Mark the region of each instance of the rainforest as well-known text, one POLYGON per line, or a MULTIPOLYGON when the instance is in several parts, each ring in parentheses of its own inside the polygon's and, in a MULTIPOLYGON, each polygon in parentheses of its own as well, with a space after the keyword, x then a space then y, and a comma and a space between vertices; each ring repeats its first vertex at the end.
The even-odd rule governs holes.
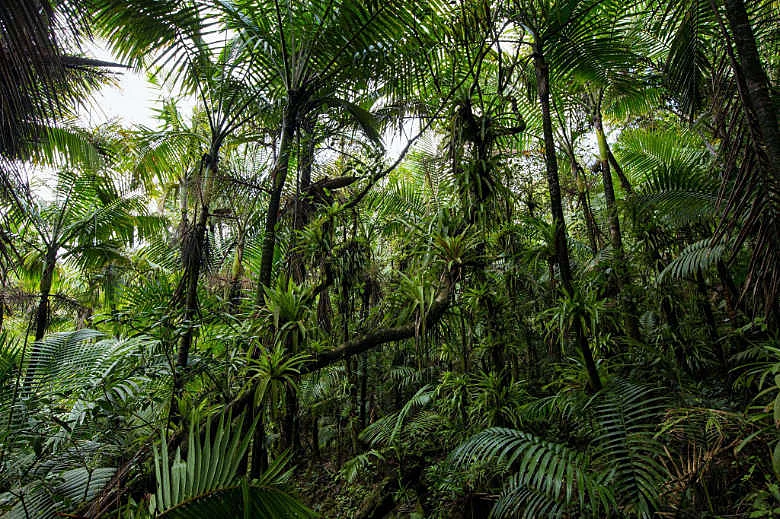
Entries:
POLYGON ((364 519, 612 518, 768 518, 780 516, 780 97, 780 2, 768 0, 0 0, 0 518, 331 518, 364 519), (128 96, 111 106, 100 94, 133 75, 155 88, 148 122, 84 117, 95 110, 144 109, 128 96))

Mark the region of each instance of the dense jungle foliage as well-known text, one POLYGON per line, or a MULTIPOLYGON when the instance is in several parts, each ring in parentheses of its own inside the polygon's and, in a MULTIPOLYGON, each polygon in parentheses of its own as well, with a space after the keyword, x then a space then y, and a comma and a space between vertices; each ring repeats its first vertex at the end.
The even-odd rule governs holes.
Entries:
POLYGON ((780 143, 777 84, 780 73, 780 2, 764 0, 1 0, 0 16, 0 518, 278 518, 697 517, 761 518, 780 516, 780 143), (164 88, 151 127, 111 122, 87 128, 77 117, 102 85, 113 82, 130 67, 164 88), (91 42, 109 47, 115 62, 89 56, 91 42))

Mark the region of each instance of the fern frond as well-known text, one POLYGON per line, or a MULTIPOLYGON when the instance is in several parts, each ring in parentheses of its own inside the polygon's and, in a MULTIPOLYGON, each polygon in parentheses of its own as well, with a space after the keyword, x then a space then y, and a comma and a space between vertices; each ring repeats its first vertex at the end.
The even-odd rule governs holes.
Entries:
POLYGON ((651 517, 657 508, 661 485, 664 480, 664 471, 660 461, 663 454, 663 448, 654 433, 666 406, 666 399, 646 387, 618 379, 593 397, 589 404, 598 423, 599 431, 594 440, 594 459, 610 470, 609 481, 622 508, 641 517, 651 517))
POLYGON ((657 281, 658 284, 675 280, 690 278, 694 276, 701 271, 706 271, 714 265, 724 257, 728 251, 727 245, 722 242, 713 242, 712 238, 707 238, 688 245, 674 260, 667 265, 659 275, 657 281))
POLYGON ((395 445, 401 438, 402 432, 410 416, 414 416, 412 413, 427 406, 433 401, 434 389, 431 385, 426 385, 416 392, 414 396, 397 412, 383 417, 365 428, 360 434, 360 438, 373 446, 378 445, 395 445))
POLYGON ((472 464, 478 462, 491 461, 505 467, 516 467, 515 475, 510 479, 493 513, 500 517, 505 517, 526 509, 528 513, 527 517, 542 516, 546 513, 558 514, 574 508, 583 509, 589 504, 593 507, 608 506, 609 494, 604 487, 605 477, 593 468, 589 455, 565 445, 547 441, 534 435, 513 429, 501 428, 490 428, 475 435, 451 452, 450 459, 457 465, 472 464))

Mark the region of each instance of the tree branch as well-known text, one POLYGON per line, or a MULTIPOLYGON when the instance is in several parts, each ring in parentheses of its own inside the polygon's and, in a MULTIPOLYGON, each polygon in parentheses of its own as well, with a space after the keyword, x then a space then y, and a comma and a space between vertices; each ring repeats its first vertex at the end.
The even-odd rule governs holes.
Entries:
MULTIPOLYGON (((313 372, 339 361, 370 350, 380 345, 390 342, 394 342, 414 337, 419 331, 418 323, 409 323, 405 325, 381 329, 344 343, 335 349, 319 353, 302 367, 301 374, 313 372)), ((443 286, 435 298, 425 317, 425 329, 431 328, 437 323, 449 306, 450 295, 454 284, 450 277, 446 276, 443 286)))

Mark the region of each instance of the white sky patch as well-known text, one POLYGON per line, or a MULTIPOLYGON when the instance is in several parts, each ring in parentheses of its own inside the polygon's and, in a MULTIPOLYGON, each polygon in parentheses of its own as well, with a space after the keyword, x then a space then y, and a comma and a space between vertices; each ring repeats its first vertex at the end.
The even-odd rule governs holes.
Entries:
MULTIPOLYGON (((79 111, 79 122, 87 127, 95 127, 110 121, 118 121, 125 127, 143 125, 155 129, 158 125, 155 115, 155 109, 161 106, 161 98, 172 97, 172 93, 153 84, 144 73, 132 69, 118 68, 111 68, 116 75, 116 84, 109 84, 98 89, 79 111)), ((110 53, 106 42, 99 41, 85 44, 85 52, 88 56, 96 59, 118 63, 122 63, 110 53)), ((177 101, 182 114, 190 113, 195 104, 195 99, 181 98, 177 101)))
POLYGON ((383 134, 382 139, 385 146, 387 159, 392 162, 398 159, 410 140, 416 136, 421 131, 421 119, 414 117, 405 119, 401 127, 389 128, 383 134))
MULTIPOLYGON (((143 74, 131 69, 113 68, 112 72, 116 74, 117 85, 106 85, 99 89, 86 104, 82 107, 78 116, 80 123, 88 127, 95 127, 113 120, 117 120, 124 126, 130 126, 138 124, 149 126, 155 126, 153 109, 161 93, 160 89, 147 80, 143 74)), ((103 41, 85 44, 85 53, 90 57, 101 60, 120 63, 111 53, 103 41)))

